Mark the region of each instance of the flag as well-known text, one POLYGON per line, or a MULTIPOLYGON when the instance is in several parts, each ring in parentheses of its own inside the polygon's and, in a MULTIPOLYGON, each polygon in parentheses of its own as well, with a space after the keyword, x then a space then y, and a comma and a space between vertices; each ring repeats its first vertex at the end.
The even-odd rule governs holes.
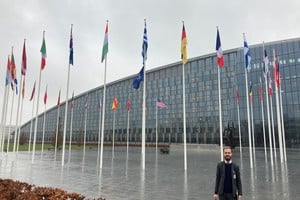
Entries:
POLYGON ((112 110, 114 110, 118 108, 119 104, 117 99, 114 95, 112 106, 112 110))
POLYGON ((128 97, 127 106, 127 112, 129 112, 131 108, 131 102, 129 98, 128 97))
POLYGON ((250 81, 250 87, 249 91, 250 103, 252 103, 252 98, 253 100, 252 93, 252 81, 250 81))
POLYGON ((156 106, 162 108, 166 108, 166 106, 158 97, 157 99, 156 106))
POLYGON ((280 88, 280 70, 278 58, 277 59, 274 55, 274 77, 277 88, 280 88))
POLYGON ((269 60, 268 58, 266 49, 264 49, 264 65, 263 72, 265 79, 267 78, 267 74, 269 70, 268 68, 269 60))
POLYGON ((239 106, 240 104, 240 100, 239 95, 238 86, 236 84, 236 99, 239 106))
POLYGON ((269 94, 271 97, 273 92, 272 85, 272 80, 270 74, 271 73, 267 73, 269 74, 269 90, 268 88, 269 92, 269 94))
POLYGON ((218 28, 217 30, 217 34, 216 43, 217 59, 218 66, 221 68, 224 66, 224 61, 223 54, 221 46, 221 42, 218 28))
POLYGON ((185 64, 186 64, 187 60, 187 39, 185 29, 184 23, 183 25, 182 33, 181 42, 181 55, 182 63, 185 64))
POLYGON ((31 95, 30 100, 31 102, 33 100, 35 92, 36 85, 36 81, 35 80, 34 84, 31 95))
POLYGON ((59 94, 57 102, 57 107, 60 107, 60 100, 61 90, 59 90, 59 94))
POLYGON ((143 64, 143 66, 146 60, 147 60, 147 56, 148 42, 147 36, 146 21, 145 24, 143 38, 142 50, 143 64))
POLYGON ((73 43, 72 28, 74 26, 71 26, 70 39, 69 47, 70 49, 69 60, 69 64, 72 65, 73 65, 73 43))
POLYGON ((144 67, 142 67, 142 68, 138 74, 137 75, 133 82, 133 88, 138 89, 140 85, 140 82, 144 80, 144 67))
POLYGON ((25 76, 26 75, 27 63, 26 49, 25 44, 25 38, 24 41, 23 48, 22 59, 22 63, 21 74, 25 76))
POLYGON ((108 22, 106 23, 105 34, 104 41, 102 51, 102 55, 101 62, 103 62, 106 57, 106 56, 108 52, 108 22))
POLYGON ((70 105, 71 109, 73 109, 74 105, 74 90, 72 94, 71 104, 70 105))
POLYGON ((251 59, 250 50, 247 43, 245 36, 244 37, 244 50, 245 62, 245 66, 248 71, 250 71, 251 67, 250 65, 251 59))
POLYGON ((88 93, 86 96, 85 105, 84 103, 84 108, 87 109, 88 107, 88 93))
POLYGON ((11 65, 10 57, 8 55, 7 68, 6 75, 5 84, 6 86, 9 85, 10 81, 11 77, 10 79, 11 73, 10 71, 11 65))
POLYGON ((46 85, 46 90, 44 95, 44 99, 43 99, 45 106, 47 102, 47 87, 46 85))
POLYGON ((11 79, 11 86, 13 91, 14 89, 14 84, 16 89, 16 94, 18 94, 18 90, 17 86, 18 84, 16 76, 16 67, 14 57, 13 50, 12 48, 11 61, 10 63, 11 67, 10 65, 11 79))
POLYGON ((24 99, 25 93, 25 79, 23 79, 22 92, 22 99, 24 99))
POLYGON ((43 35, 43 40, 42 45, 40 50, 41 54, 41 69, 43 70, 45 68, 46 64, 46 56, 47 58, 46 49, 46 45, 44 36, 43 35))
POLYGON ((263 101, 263 90, 261 78, 260 79, 260 83, 258 88, 259 96, 260 101, 263 101))

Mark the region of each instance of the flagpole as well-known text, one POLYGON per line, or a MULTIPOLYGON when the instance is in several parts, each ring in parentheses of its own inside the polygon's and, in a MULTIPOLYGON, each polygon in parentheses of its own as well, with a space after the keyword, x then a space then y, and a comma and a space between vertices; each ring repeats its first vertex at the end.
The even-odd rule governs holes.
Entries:
MULTIPOLYGON (((16 150, 18 153, 19 149, 20 136, 21 132, 21 127, 20 125, 22 122, 23 109, 24 95, 22 98, 20 112, 20 116, 18 124, 18 131, 17 146, 16 150)), ((25 89, 23 88, 25 84, 25 75, 24 77, 24 81, 23 79, 24 84, 23 84, 22 88, 21 92, 22 91, 25 89)))
MULTIPOLYGON (((20 104, 21 96, 19 93, 18 98, 17 112, 16 119, 16 124, 14 138, 13 152, 15 153, 16 149, 16 145, 18 134, 18 128, 19 120, 19 116, 20 104)), ((22 90, 23 85, 22 87, 22 85, 23 77, 21 72, 20 79, 20 93, 22 90)))
POLYGON ((42 146, 41 153, 43 156, 44 147, 44 143, 45 129, 46 115, 46 103, 45 105, 44 108, 45 106, 44 113, 43 126, 42 141, 42 146))
MULTIPOLYGON (((33 143, 32 160, 32 164, 34 163, 35 151, 36 141, 37 131, 38 119, 39 103, 40 90, 41 80, 42 71, 42 67, 41 65, 40 70, 38 82, 38 88, 37 101, 36 110, 35 121, 34 134, 33 143)), ((44 32, 43 30, 43 44, 44 42, 45 30, 44 32)))
MULTIPOLYGON (((28 149, 28 153, 30 152, 31 148, 32 133, 32 130, 33 126, 32 128, 33 124, 34 113, 35 101, 35 97, 33 97, 32 102, 33 100, 32 105, 32 110, 30 126, 29 142, 28 149)), ((34 86, 35 88, 35 84, 34 82, 34 86)))
MULTIPOLYGON (((67 84, 66 96, 65 105, 65 111, 64 124, 63 139, 62 156, 62 166, 64 166, 65 149, 66 132, 67 126, 67 119, 68 115, 67 117, 68 109, 68 95, 69 91, 70 73, 70 59, 69 61, 68 67, 67 84)), ((72 25, 71 23, 71 35, 72 33, 73 23, 72 25)), ((71 36, 72 38, 72 35, 71 36)))
POLYGON ((100 151, 101 145, 100 147, 101 143, 100 144, 101 140, 101 107, 102 101, 100 97, 100 94, 99 97, 98 107, 99 115, 99 122, 98 137, 97 152, 97 166, 98 166, 100 158, 100 151))
POLYGON ((249 97, 251 98, 250 102, 251 101, 250 105, 251 105, 250 111, 251 115, 251 123, 252 135, 252 139, 253 149, 252 147, 253 151, 253 156, 255 159, 255 148, 256 150, 255 145, 255 135, 254 124, 253 109, 253 96, 249 97))
POLYGON ((102 57, 103 57, 102 61, 105 60, 104 76, 103 97, 102 111, 101 128, 101 141, 100 162, 100 169, 102 169, 103 165, 103 149, 104 135, 104 131, 105 113, 105 109, 106 91, 106 78, 107 62, 108 44, 108 21, 107 19, 106 24, 105 37, 102 52, 102 57))
POLYGON ((83 160, 85 156, 86 142, 86 136, 87 122, 87 111, 88 109, 85 104, 85 120, 84 135, 84 139, 83 154, 83 160))
POLYGON ((60 105, 56 105, 58 106, 57 111, 57 118, 56 127, 55 142, 55 161, 56 159, 57 149, 58 143, 58 139, 59 125, 60 110, 60 105))
MULTIPOLYGON (((186 106, 185 99, 185 64, 186 60, 185 62, 182 54, 183 61, 182 64, 182 73, 183 89, 183 97, 182 95, 183 101, 183 132, 184 148, 184 169, 186 172, 187 168, 187 156, 186 133, 186 109, 185 104, 186 106)), ((184 21, 182 21, 183 25, 184 27, 184 21)))
MULTIPOLYGON (((275 85, 276 91, 275 97, 276 99, 276 103, 277 119, 277 123, 278 133, 279 143, 280 159, 281 163, 283 163, 283 155, 282 134, 280 114, 279 103, 279 96, 278 98, 279 88, 280 87, 278 84, 276 87, 275 85)), ((274 67, 278 67, 276 63, 276 59, 275 49, 273 49, 274 63, 274 67)), ((277 58, 278 60, 277 62, 279 63, 279 58, 277 58)), ((275 70, 277 70, 276 68, 275 70)))
POLYGON ((10 138, 11 130, 12 122, 12 118, 14 103, 14 98, 15 94, 13 90, 13 92, 11 104, 11 109, 10 120, 8 132, 7 148, 7 152, 9 152, 10 138))
POLYGON ((272 129, 273 145, 274 154, 275 158, 275 160, 277 160, 277 156, 276 141, 276 137, 275 133, 274 120, 273 108, 272 95, 270 98, 270 105, 271 113, 272 129))
POLYGON ((130 115, 130 108, 127 112, 127 157, 128 159, 129 145, 129 121, 130 117, 129 119, 130 115))
POLYGON ((158 145, 157 147, 158 137, 158 130, 157 132, 158 124, 157 120, 158 114, 158 107, 156 104, 156 151, 157 153, 157 149, 158 145))
POLYGON ((114 157, 114 144, 115 140, 114 142, 115 136, 115 109, 113 112, 113 129, 112 144, 112 157, 114 157))
MULTIPOLYGON (((273 155, 272 138, 271 129, 270 114, 269 99, 268 92, 269 94, 268 85, 268 78, 269 72, 268 68, 269 68, 268 64, 269 64, 268 60, 265 60, 264 64, 265 66, 265 81, 266 97, 267 114, 268 121, 268 125, 269 139, 269 146, 271 162, 271 166, 273 166, 273 155)), ((263 43, 263 49, 264 53, 266 51, 264 47, 264 41, 263 43)), ((267 55, 264 56, 267 57, 267 55)))
POLYGON ((260 94, 261 108, 262 117, 263 129, 263 133, 264 147, 265 157, 267 160, 267 154, 266 143, 266 139, 265 126, 264 111, 263 96, 262 85, 261 76, 260 79, 260 86, 258 86, 262 89, 260 89, 260 93, 259 96, 260 94))
MULTIPOLYGON (((248 77, 247 73, 248 75, 247 68, 249 66, 246 66, 245 69, 245 79, 246 95, 247 110, 248 126, 248 132, 249 146, 250 162, 250 168, 253 168, 253 163, 252 150, 252 146, 251 131, 250 116, 249 105, 248 90, 249 92, 248 87, 248 77)), ((245 42, 245 33, 243 33, 244 40, 245 42)), ((244 59, 246 63, 245 56, 247 55, 244 55, 244 59)))
POLYGON ((103 98, 102 110, 101 127, 101 141, 100 158, 100 169, 102 169, 103 165, 103 150, 104 134, 104 130, 105 114, 105 109, 106 101, 105 103, 106 97, 106 77, 107 61, 107 53, 105 56, 105 60, 104 77, 104 81, 103 98))
POLYGON ((72 134, 73 120, 73 109, 74 109, 72 106, 71 110, 71 114, 70 127, 69 146, 68 163, 69 162, 70 162, 71 151, 72 141, 72 134))
POLYGON ((5 112, 7 105, 8 87, 10 86, 6 85, 5 87, 3 101, 2 111, 1 126, 1 134, 2 132, 0 143, 1 153, 3 153, 4 139, 5 126, 6 120, 6 112, 5 112))
POLYGON ((218 87, 219 103, 219 119, 220 133, 219 131, 220 137, 220 149, 221 161, 223 161, 223 140, 222 131, 223 133, 222 126, 222 116, 221 101, 221 91, 220 76, 220 68, 218 67, 217 66, 218 70, 218 87))
POLYGON ((240 154, 242 158, 242 146, 241 137, 241 133, 240 118, 240 114, 239 103, 239 99, 237 99, 237 105, 238 119, 239 134, 239 140, 240 150, 240 154))
POLYGON ((284 160, 286 163, 287 159, 286 152, 286 148, 285 133, 284 122, 283 118, 283 114, 282 101, 282 92, 280 89, 280 103, 281 119, 282 128, 283 148, 284 160))
MULTIPOLYGON (((144 75, 143 93, 143 101, 142 106, 143 104, 142 115, 142 169, 145 170, 145 138, 146 120, 146 87, 146 58, 144 57, 143 57, 144 75)), ((144 19, 145 27, 146 29, 146 19, 144 19)), ((144 50, 144 41, 143 43, 143 52, 144 50)), ((144 37, 143 39, 145 39, 144 37)), ((147 57, 147 55, 145 56, 147 57)))

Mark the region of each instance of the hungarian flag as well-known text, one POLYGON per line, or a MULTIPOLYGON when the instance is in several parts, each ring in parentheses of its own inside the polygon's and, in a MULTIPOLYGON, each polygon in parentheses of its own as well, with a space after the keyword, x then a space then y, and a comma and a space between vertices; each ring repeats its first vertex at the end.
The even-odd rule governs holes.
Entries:
POLYGON ((119 103, 116 97, 114 95, 112 106, 112 110, 114 110, 118 108, 119 104, 119 103))
POLYGON ((101 61, 103 64, 104 59, 105 59, 108 52, 108 21, 106 24, 105 33, 103 46, 102 51, 102 56, 101 61))
POLYGON ((185 64, 186 64, 187 60, 187 40, 185 28, 184 23, 183 26, 182 32, 181 43, 181 55, 182 63, 185 64))
POLYGON ((127 104, 127 112, 129 112, 131 108, 131 103, 130 99, 128 99, 127 104))
POLYGON ((238 86, 236 84, 236 99, 239 106, 240 104, 240 100, 239 95, 238 86))
POLYGON ((224 65, 224 61, 223 54, 221 46, 221 42, 220 38, 219 31, 217 28, 217 32, 216 45, 217 57, 217 61, 219 68, 222 68, 224 65))
POLYGON ((70 49, 69 60, 69 64, 72 65, 73 65, 73 40, 72 31, 72 27, 71 25, 70 39, 69 47, 70 49))
POLYGON ((44 95, 44 99, 43 99, 45 106, 47 102, 47 87, 46 85, 46 90, 44 95))
POLYGON ((46 45, 44 36, 43 35, 43 40, 42 45, 40 50, 41 54, 41 69, 43 70, 45 68, 46 64, 46 56, 47 58, 46 49, 46 45))
POLYGON ((24 41, 23 48, 22 59, 22 63, 21 74, 25 76, 26 75, 27 63, 26 49, 25 44, 25 38, 24 41))
POLYGON ((31 95, 30 100, 31 102, 33 99, 35 94, 36 82, 35 80, 34 84, 31 95))
POLYGON ((57 107, 60 107, 60 98, 61 90, 59 90, 59 94, 57 102, 57 107))
POLYGON ((166 106, 158 97, 157 99, 156 106, 162 108, 166 108, 166 106))

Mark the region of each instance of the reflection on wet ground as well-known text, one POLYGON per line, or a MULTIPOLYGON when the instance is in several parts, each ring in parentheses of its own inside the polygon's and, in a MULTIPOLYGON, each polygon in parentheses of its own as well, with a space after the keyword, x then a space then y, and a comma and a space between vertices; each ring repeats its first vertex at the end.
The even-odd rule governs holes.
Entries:
MULTIPOLYGON (((96 150, 87 150, 85 154, 81 151, 77 150, 72 151, 69 159, 66 155, 65 165, 61 168, 61 152, 58 152, 55 159, 53 151, 45 151, 41 157, 41 152, 37 152, 34 164, 31 164, 31 155, 26 152, 3 154, 0 161, 0 174, 1 178, 9 178, 26 182, 40 186, 45 186, 58 187, 71 192, 77 192, 89 197, 98 197, 102 196, 109 200, 124 199, 138 200, 167 199, 189 200, 196 199, 212 199, 214 185, 216 165, 220 158, 219 150, 200 149, 188 150, 188 168, 186 172, 184 170, 183 159, 183 151, 179 149, 171 150, 169 154, 163 154, 157 153, 153 148, 146 149, 146 167, 145 171, 141 170, 141 149, 137 147, 133 147, 129 149, 129 154, 127 155, 126 147, 117 147, 112 158, 111 148, 106 148, 104 152, 103 168, 100 171, 99 167, 96 150)), ((290 200, 299 199, 300 193, 299 187, 300 183, 299 176, 300 178, 300 150, 287 150, 287 163, 280 163, 279 157, 272 166, 269 159, 265 159, 264 150, 256 150, 253 169, 250 168, 249 159, 249 153, 247 149, 243 149, 243 157, 241 158, 238 150, 235 150, 234 157, 234 161, 240 165, 242 177, 244 200, 290 200)))

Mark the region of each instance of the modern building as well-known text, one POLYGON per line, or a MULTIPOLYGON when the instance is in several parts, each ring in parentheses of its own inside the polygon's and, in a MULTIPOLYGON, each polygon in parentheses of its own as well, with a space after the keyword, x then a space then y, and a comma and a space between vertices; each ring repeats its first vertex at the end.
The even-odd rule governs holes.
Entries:
MULTIPOLYGON (((216 52, 189 59, 185 67, 185 75, 187 138, 187 143, 200 143, 219 144, 219 110, 218 87, 218 67, 216 63, 216 52)), ((147 89, 146 106, 146 143, 155 142, 156 120, 158 125, 158 141, 168 143, 181 143, 183 139, 183 127, 182 62, 177 62, 146 71, 147 89), (158 109, 158 113, 156 118, 156 105, 157 97, 167 105, 165 109, 158 109)), ((269 60, 268 69, 273 72, 273 48, 279 59, 281 82, 282 105, 286 147, 300 147, 300 91, 299 87, 300 83, 300 38, 272 42, 264 44, 269 60)), ((128 112, 126 107, 129 98, 131 102, 129 122, 129 141, 134 142, 140 142, 142 130, 142 101, 143 91, 142 86, 137 90, 133 89, 132 84, 136 74, 107 84, 106 97, 105 124, 105 141, 111 141, 114 132, 116 142, 126 142, 128 112), (113 112, 111 108, 114 95, 118 99, 119 107, 113 112), (115 115, 115 128, 112 127, 115 115)), ((246 100, 248 93, 245 88, 245 68, 243 47, 224 51, 225 66, 220 69, 221 84, 222 122, 224 129, 229 124, 237 129, 238 123, 236 92, 236 86, 238 86, 240 102, 240 116, 242 141, 243 145, 248 145, 248 124, 246 100)), ((84 132, 86 129, 86 141, 91 142, 98 142, 100 115, 101 110, 99 108, 103 94, 103 85, 78 95, 74 99, 72 137, 72 141, 77 142, 83 141, 84 132), (87 109, 87 118, 85 127, 85 109, 87 109), (84 107, 88 101, 88 108, 84 107)), ((261 106, 258 89, 261 78, 263 85, 263 94, 265 133, 268 144, 268 127, 265 82, 263 71, 264 64, 263 60, 264 54, 262 44, 249 46, 252 58, 251 63, 251 70, 248 74, 248 84, 252 83, 254 137, 256 146, 263 146, 263 128, 261 106)), ((54 136, 57 124, 57 107, 53 107, 46 112, 45 140, 50 141, 54 136)), ((278 143, 276 105, 275 94, 272 98, 272 106, 275 136, 278 143)), ((42 141, 43 120, 44 115, 40 114, 38 118, 37 141, 42 141)), ((31 120, 22 126, 21 133, 29 138, 31 120)), ((60 110, 59 126, 63 129, 65 104, 62 103, 60 110)), ((67 134, 66 142, 69 141, 71 109, 68 109, 67 134)), ((272 86, 275 92, 274 80, 272 86)), ((273 80, 273 73, 270 74, 273 80)))

